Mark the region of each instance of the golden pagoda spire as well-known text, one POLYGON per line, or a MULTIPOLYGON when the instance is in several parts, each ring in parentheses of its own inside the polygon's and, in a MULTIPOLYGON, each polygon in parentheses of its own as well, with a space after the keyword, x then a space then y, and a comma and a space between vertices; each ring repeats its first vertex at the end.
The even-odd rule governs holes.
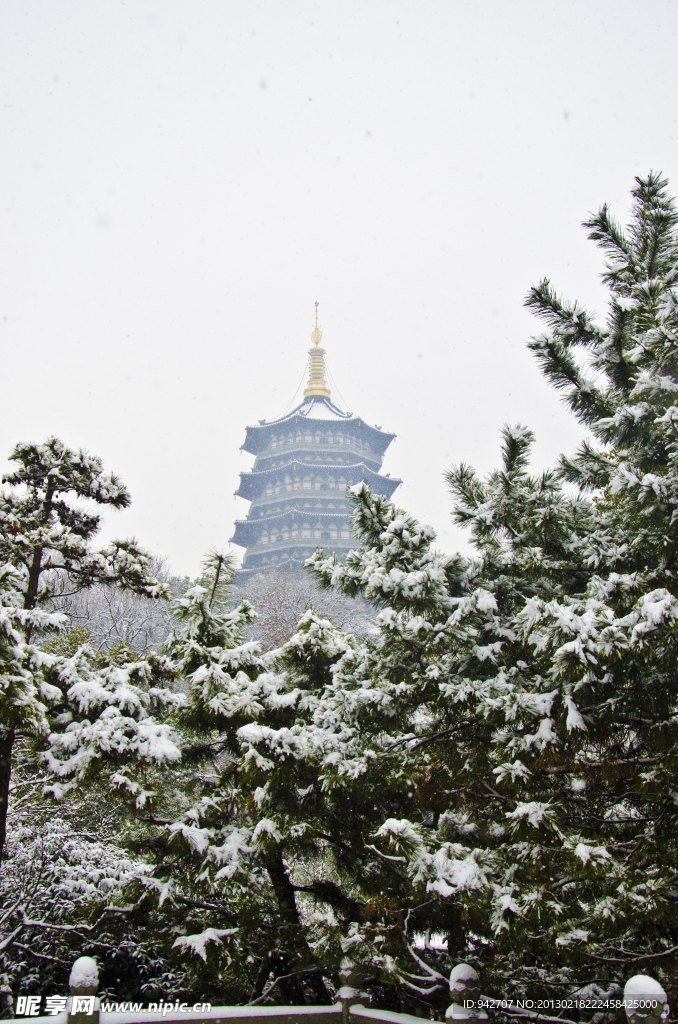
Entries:
POLYGON ((315 301, 315 327, 311 336, 314 346, 309 351, 309 377, 307 386, 303 393, 304 397, 313 396, 321 396, 330 398, 330 391, 325 379, 325 365, 324 361, 325 349, 320 346, 322 334, 318 326, 318 302, 315 301))

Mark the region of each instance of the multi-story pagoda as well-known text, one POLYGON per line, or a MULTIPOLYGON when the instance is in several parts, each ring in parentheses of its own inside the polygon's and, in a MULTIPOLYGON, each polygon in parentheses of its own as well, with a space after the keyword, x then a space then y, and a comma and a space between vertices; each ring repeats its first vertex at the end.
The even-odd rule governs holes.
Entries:
POLYGON ((299 566, 319 545, 340 555, 356 545, 350 529, 350 508, 346 494, 347 489, 365 479, 374 492, 391 496, 401 481, 379 473, 384 453, 395 435, 381 430, 349 412, 344 412, 333 402, 325 377, 325 349, 320 346, 321 332, 318 328, 316 307, 316 326, 312 333, 313 346, 309 351, 309 379, 300 405, 287 415, 246 428, 246 439, 242 449, 256 456, 252 471, 242 473, 238 494, 252 502, 247 518, 237 521, 232 542, 246 548, 242 572, 260 572, 280 565, 299 566))

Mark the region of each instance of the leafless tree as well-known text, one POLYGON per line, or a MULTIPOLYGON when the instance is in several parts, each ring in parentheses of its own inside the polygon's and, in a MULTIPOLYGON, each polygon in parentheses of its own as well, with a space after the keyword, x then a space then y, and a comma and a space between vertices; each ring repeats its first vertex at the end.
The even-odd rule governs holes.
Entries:
MULTIPOLYGON (((71 628, 84 627, 89 630, 92 646, 99 650, 110 650, 123 642, 140 654, 152 649, 160 649, 174 624, 171 608, 171 601, 144 597, 110 586, 96 584, 89 589, 70 595, 65 587, 53 600, 54 609, 68 614, 71 628)), ((174 596, 178 597, 188 582, 171 575, 165 559, 156 559, 153 563, 153 571, 161 581, 167 585, 174 596)))
POLYGON ((363 637, 375 624, 376 612, 368 603, 319 589, 311 577, 302 570, 281 568, 239 580, 238 594, 252 602, 258 614, 258 618, 250 629, 251 638, 259 640, 266 650, 278 647, 293 634, 300 618, 307 609, 311 608, 318 614, 329 619, 341 630, 363 637))

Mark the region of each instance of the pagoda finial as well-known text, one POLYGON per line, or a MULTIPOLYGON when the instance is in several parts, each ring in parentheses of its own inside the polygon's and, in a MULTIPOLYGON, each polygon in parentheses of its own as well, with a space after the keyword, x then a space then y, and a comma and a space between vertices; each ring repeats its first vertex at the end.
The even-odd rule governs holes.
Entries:
POLYGON ((330 391, 325 379, 324 348, 319 347, 322 337, 322 333, 318 326, 318 301, 315 301, 315 327, 312 333, 311 338, 315 347, 309 350, 309 377, 307 386, 303 393, 305 397, 315 395, 330 398, 330 391))
POLYGON ((318 306, 319 304, 317 300, 315 303, 315 328, 311 334, 312 340, 316 346, 319 345, 320 341, 322 337, 322 333, 319 329, 318 324, 318 306))

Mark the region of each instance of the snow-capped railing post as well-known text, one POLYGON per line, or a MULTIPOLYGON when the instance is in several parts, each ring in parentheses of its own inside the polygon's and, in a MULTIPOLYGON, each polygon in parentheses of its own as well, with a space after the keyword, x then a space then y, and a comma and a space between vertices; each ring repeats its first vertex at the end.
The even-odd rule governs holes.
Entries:
POLYGON ((360 967, 345 960, 342 964, 339 974, 341 985, 337 993, 342 1007, 342 1024, 350 1024, 350 1007, 361 1002, 363 994, 360 992, 358 987, 361 982, 361 972, 360 967))
POLYGON ((87 955, 76 960, 71 971, 69 981, 70 995, 67 1005, 67 1018, 68 1024, 99 1024, 99 1011, 100 1005, 96 994, 99 982, 98 968, 95 960, 87 955))
POLYGON ((627 981, 624 990, 624 1002, 626 1014, 629 1024, 663 1024, 669 1017, 669 1007, 667 995, 661 984, 651 977, 646 975, 635 975, 627 981))
POLYGON ((480 979, 474 968, 467 964, 462 963, 454 967, 450 974, 450 993, 452 1002, 445 1014, 447 1020, 487 1019, 487 1014, 477 1006, 480 995, 480 979))

